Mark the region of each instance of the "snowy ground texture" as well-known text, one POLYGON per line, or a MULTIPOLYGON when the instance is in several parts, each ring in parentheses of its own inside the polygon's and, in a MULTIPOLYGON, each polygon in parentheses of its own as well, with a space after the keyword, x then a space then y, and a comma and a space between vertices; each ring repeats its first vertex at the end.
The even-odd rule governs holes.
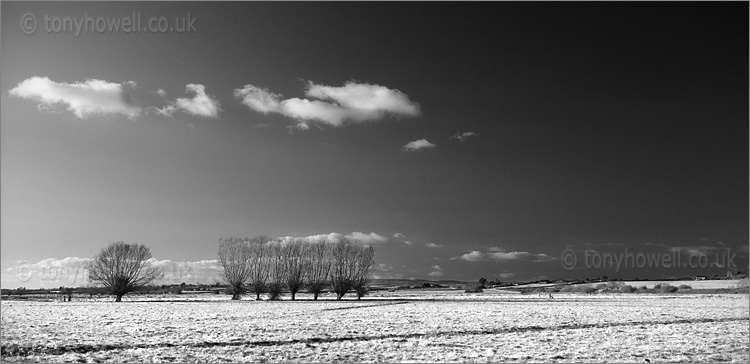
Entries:
POLYGON ((2 301, 2 341, 0 354, 3 361, 64 362, 384 362, 600 362, 749 361, 750 302, 747 295, 670 295, 626 294, 596 295, 569 294, 539 295, 502 294, 487 292, 476 294, 453 292, 413 292, 375 293, 369 300, 321 301, 286 301, 277 302, 246 300, 231 303, 226 296, 188 295, 125 299, 122 303, 98 301, 62 302, 2 301))

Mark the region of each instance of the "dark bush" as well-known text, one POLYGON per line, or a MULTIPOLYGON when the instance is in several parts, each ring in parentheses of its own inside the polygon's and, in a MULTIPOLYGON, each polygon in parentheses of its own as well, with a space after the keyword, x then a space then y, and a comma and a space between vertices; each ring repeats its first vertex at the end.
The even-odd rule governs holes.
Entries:
POLYGON ((469 284, 464 286, 465 292, 466 293, 479 293, 483 292, 483 289, 481 284, 469 284))
POLYGON ((632 286, 628 285, 622 285, 621 287, 620 285, 619 291, 622 293, 631 293, 637 290, 636 289, 636 288, 632 286))
POLYGON ((559 291, 562 292, 566 292, 587 293, 591 293, 597 290, 596 289, 596 288, 586 284, 582 284, 577 285, 568 285, 564 287, 559 291))
POLYGON ((672 293, 677 291, 679 287, 675 287, 668 284, 661 284, 659 288, 659 291, 663 293, 672 293))
POLYGON ((685 290, 692 289, 692 287, 688 285, 684 284, 683 284, 678 287, 681 290, 685 290))

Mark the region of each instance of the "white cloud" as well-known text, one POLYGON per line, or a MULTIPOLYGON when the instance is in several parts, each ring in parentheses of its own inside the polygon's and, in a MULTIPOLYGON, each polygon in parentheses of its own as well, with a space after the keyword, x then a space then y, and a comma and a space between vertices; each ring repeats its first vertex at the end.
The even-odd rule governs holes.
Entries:
POLYGON ((404 151, 415 151, 428 148, 434 148, 437 146, 436 145, 430 142, 425 139, 421 139, 413 141, 412 141, 408 143, 402 147, 404 151))
POLYGON ((278 239, 282 241, 288 241, 292 239, 301 239, 309 243, 325 241, 336 243, 341 241, 346 237, 340 233, 333 232, 328 234, 320 234, 312 235, 304 237, 297 237, 289 236, 279 237, 278 239))
POLYGON ((346 235, 346 238, 353 241, 358 241, 364 244, 375 244, 387 242, 388 238, 384 236, 372 232, 369 234, 365 234, 361 232, 353 232, 350 234, 346 235))
POLYGON ((240 89, 234 89, 234 96, 241 99, 243 104, 256 111, 265 114, 273 112, 276 113, 282 113, 280 101, 282 95, 274 93, 267 89, 261 88, 249 84, 240 89))
POLYGON ((431 267, 431 269, 436 270, 442 270, 442 269, 439 265, 435 265, 431 267))
POLYGON ((384 272, 389 272, 393 270, 393 267, 389 265, 384 263, 377 264, 374 268, 375 271, 384 272))
POLYGON ((462 142, 467 141, 465 140, 471 137, 479 135, 478 134, 474 132, 469 131, 467 132, 457 133, 449 137, 449 139, 456 139, 462 142))
POLYGON ((68 83, 59 83, 51 80, 47 77, 34 76, 21 82, 8 92, 12 96, 37 101, 39 109, 50 109, 61 105, 78 117, 84 119, 99 115, 123 115, 132 119, 140 115, 141 109, 133 105, 129 92, 136 84, 131 81, 121 84, 95 79, 89 79, 84 82, 68 83))
MULTIPOLYGON (((5 271, 9 272, 2 275, 2 285, 13 287, 24 286, 28 288, 54 288, 62 286, 69 287, 80 287, 95 284, 88 279, 88 271, 85 266, 92 258, 67 257, 63 259, 51 258, 45 259, 35 263, 19 262, 5 271)), ((164 274, 160 279, 153 283, 158 284, 203 283, 214 283, 218 281, 222 281, 221 276, 222 269, 217 260, 182 261, 162 260, 152 258, 148 260, 149 267, 161 268, 164 274)))
POLYGON ((503 260, 518 260, 523 259, 523 260, 527 259, 533 255, 527 252, 519 252, 515 251, 513 252, 497 252, 489 253, 488 256, 493 259, 502 261, 503 260))
POLYGON ((505 279, 509 279, 514 277, 516 275, 512 273, 500 273, 499 276, 500 278, 505 279))
POLYGON ((181 111, 191 115, 212 118, 217 118, 220 110, 220 105, 218 101, 205 92, 205 86, 201 84, 186 84, 186 94, 193 94, 193 98, 178 98, 172 103, 160 109, 156 109, 158 113, 169 117, 177 111, 181 111))
POLYGON ((164 97, 168 96, 167 95, 166 91, 160 88, 156 92, 159 96, 164 97))
POLYGON ((492 247, 488 247, 487 249, 492 252, 501 252, 505 251, 505 250, 499 247, 491 246, 492 247))
POLYGON ((440 248, 443 246, 438 244, 433 243, 429 242, 431 243, 426 243, 425 246, 429 248, 440 248))
POLYGON ((335 232, 327 234, 319 234, 302 237, 285 236, 277 238, 281 241, 288 241, 294 239, 301 239, 308 242, 312 242, 327 241, 336 243, 346 239, 353 241, 371 245, 389 242, 388 238, 373 232, 367 234, 360 232, 353 232, 346 235, 335 232))
POLYGON ((307 130, 311 122, 337 127, 352 123, 360 123, 370 121, 380 120, 389 115, 404 117, 413 117, 421 115, 420 106, 409 99, 407 95, 398 90, 374 84, 362 83, 351 81, 339 87, 327 86, 308 82, 305 95, 311 99, 290 98, 282 100, 283 95, 274 93, 267 89, 248 84, 239 89, 234 90, 235 97, 241 99, 243 104, 256 111, 264 114, 277 113, 295 119, 297 128, 307 130))
POLYGON ((428 272, 427 276, 432 277, 439 277, 444 276, 444 273, 440 271, 433 271, 429 273, 428 272))
POLYGON ((516 251, 512 252, 507 252, 497 251, 486 253, 478 251, 472 251, 463 255, 450 258, 453 260, 458 259, 475 262, 489 259, 497 261, 502 261, 521 260, 533 262, 546 262, 556 260, 555 258, 543 253, 539 253, 535 254, 527 252, 520 252, 516 251))
POLYGON ((400 233, 396 233, 392 236, 395 238, 403 239, 407 237, 404 234, 400 233))
POLYGON ((413 243, 409 241, 404 241, 405 244, 409 245, 413 245, 413 243))
POLYGON ((453 260, 458 259, 462 260, 475 262, 476 261, 480 261, 484 258, 483 254, 479 251, 471 251, 471 252, 458 256, 449 259, 453 260))

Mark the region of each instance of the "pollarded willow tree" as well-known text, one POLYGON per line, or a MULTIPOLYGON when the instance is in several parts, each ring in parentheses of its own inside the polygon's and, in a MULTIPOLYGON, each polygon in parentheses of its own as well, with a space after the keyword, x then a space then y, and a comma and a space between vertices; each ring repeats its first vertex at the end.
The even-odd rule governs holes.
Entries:
POLYGON ((268 268, 268 281, 266 285, 270 300, 277 300, 281 298, 281 294, 285 286, 286 276, 286 257, 284 255, 284 247, 286 243, 282 242, 274 241, 267 244, 266 243, 268 268))
POLYGON ((325 288, 328 284, 332 265, 332 244, 326 240, 322 240, 309 244, 305 258, 305 284, 309 292, 313 294, 313 299, 317 300, 319 295, 325 288))
POLYGON ((352 287, 356 293, 358 300, 369 292, 367 286, 369 283, 374 266, 374 253, 375 249, 371 246, 367 247, 360 247, 357 252, 355 260, 356 264, 355 272, 352 287))
POLYGON ((269 278, 269 265, 271 257, 270 253, 269 244, 274 241, 269 236, 257 236, 249 241, 250 252, 249 254, 250 258, 248 261, 250 272, 249 285, 250 283, 252 292, 256 294, 256 300, 260 300, 260 294, 265 291, 269 278))
POLYGON ((89 280, 103 286, 107 291, 116 296, 115 302, 121 302, 121 298, 126 294, 138 288, 149 284, 163 275, 162 270, 156 267, 150 267, 149 261, 152 257, 149 248, 142 244, 127 244, 120 241, 112 244, 101 250, 87 265, 89 280))
POLYGON ((351 289, 355 289, 359 298, 365 294, 367 290, 367 286, 374 262, 374 247, 365 247, 359 242, 354 243, 346 239, 343 239, 332 246, 332 253, 331 284, 335 293, 337 294, 337 300, 341 300, 344 295, 351 289))
POLYGON ((230 286, 232 290, 232 300, 239 300, 243 294, 247 292, 246 285, 251 276, 252 271, 249 262, 251 258, 251 252, 250 239, 246 238, 223 238, 219 240, 219 250, 218 252, 219 262, 223 269, 223 277, 230 286))
POLYGON ((308 270, 308 261, 306 257, 308 253, 308 243, 302 239, 294 239, 283 243, 281 250, 281 254, 284 258, 283 260, 285 277, 284 282, 291 295, 291 300, 295 300, 296 293, 301 289, 304 283, 306 273, 308 270))

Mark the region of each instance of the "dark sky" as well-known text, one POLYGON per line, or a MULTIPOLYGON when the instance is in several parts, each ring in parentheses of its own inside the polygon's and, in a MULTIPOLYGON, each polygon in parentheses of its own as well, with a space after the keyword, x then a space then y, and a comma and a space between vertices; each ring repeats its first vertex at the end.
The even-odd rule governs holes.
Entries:
POLYGON ((662 277, 723 274, 728 269, 637 269, 616 271, 582 266, 584 250, 661 254, 678 249, 684 254, 713 255, 730 248, 740 271, 748 270, 748 4, 743 3, 200 3, 2 3, 1 99, 2 286, 18 287, 18 264, 91 257, 104 245, 118 240, 146 243, 157 259, 187 263, 215 259, 218 237, 268 235, 276 237, 366 233, 377 246, 378 276, 476 280, 480 276, 513 280, 586 276, 662 277), (243 104, 232 92, 249 84, 288 98, 310 99, 305 90, 311 84, 340 87, 349 82, 400 91, 419 111, 417 115, 385 114, 370 120, 333 125, 315 121, 304 131, 297 120, 280 112, 261 113, 243 104), (39 94, 17 97, 10 91, 37 75, 56 85, 82 83, 92 78, 114 84, 136 81, 130 97, 141 113, 131 118, 116 113, 79 117, 63 102, 42 105, 39 94), (43 17, 123 17, 137 11, 143 17, 196 17, 195 32, 158 34, 117 32, 66 34, 45 31, 43 17), (220 107, 217 116, 208 117, 177 111, 169 115, 155 112, 185 97, 187 84, 200 84, 220 107), (561 255, 567 248, 578 254, 578 266, 572 271, 561 268, 561 255), (22 17, 30 12, 40 23, 33 35, 22 33, 22 17), (436 146, 410 152, 402 147, 423 138, 436 146), (463 141, 449 136, 466 132, 476 133, 463 141))

